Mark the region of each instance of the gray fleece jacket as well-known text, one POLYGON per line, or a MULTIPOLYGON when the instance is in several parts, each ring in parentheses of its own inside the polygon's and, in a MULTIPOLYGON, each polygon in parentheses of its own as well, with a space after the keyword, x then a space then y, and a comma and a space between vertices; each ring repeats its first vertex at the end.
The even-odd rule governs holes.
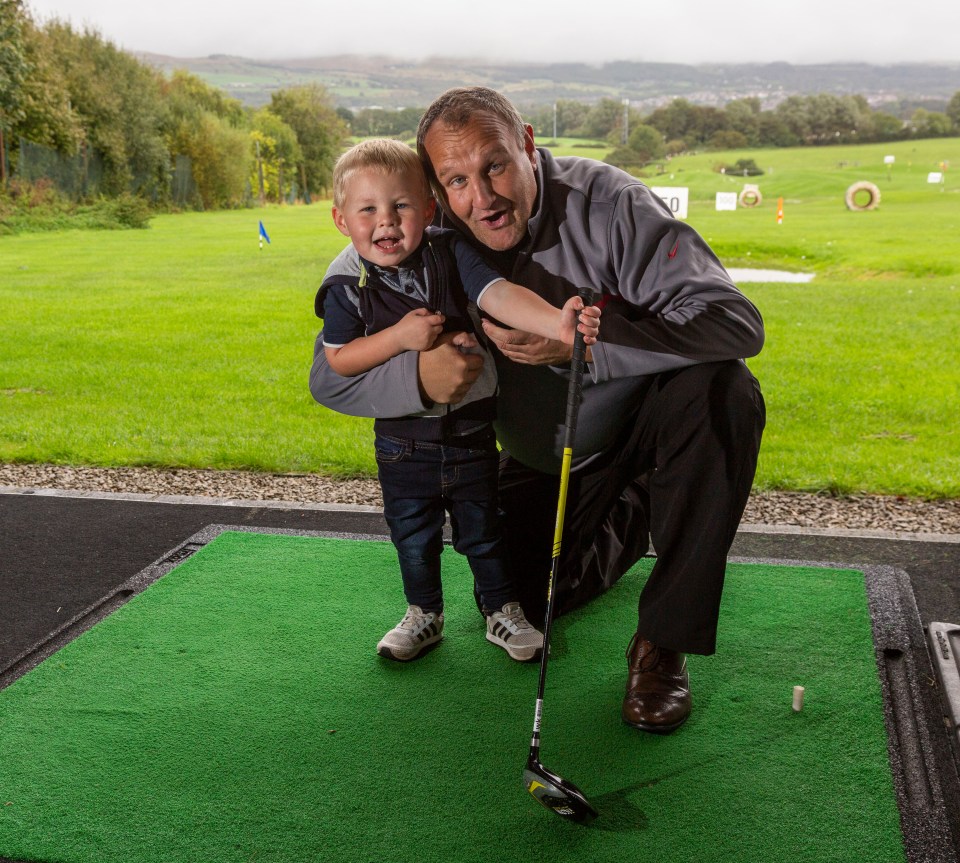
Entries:
MULTIPOLYGON (((512 271, 502 275, 560 306, 582 286, 601 292, 603 308, 599 339, 594 346, 578 422, 574 469, 613 444, 647 376, 699 363, 756 356, 764 342, 763 324, 759 312, 735 286, 716 256, 692 227, 674 218, 664 203, 636 178, 606 164, 579 157, 553 158, 547 150, 538 149, 538 201, 512 271)), ((515 364, 494 351, 500 383, 496 426, 499 443, 523 464, 548 473, 559 469, 566 401, 567 368, 515 364)), ((418 388, 416 352, 405 353, 359 377, 341 378, 327 366, 320 333, 309 383, 315 400, 343 414, 378 417, 417 413, 425 409, 418 388)), ((347 249, 331 265, 326 275, 355 272, 357 265, 347 249)))

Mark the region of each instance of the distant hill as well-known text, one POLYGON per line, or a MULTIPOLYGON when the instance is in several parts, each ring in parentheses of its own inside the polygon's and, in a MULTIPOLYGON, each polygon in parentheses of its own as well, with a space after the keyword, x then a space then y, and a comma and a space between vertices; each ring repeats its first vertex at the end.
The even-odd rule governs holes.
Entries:
POLYGON ((680 96, 694 103, 720 106, 733 99, 756 95, 768 109, 790 95, 821 93, 865 95, 873 107, 896 112, 918 106, 939 111, 960 87, 960 63, 875 65, 865 63, 793 65, 787 63, 694 65, 632 62, 616 62, 599 65, 576 63, 534 64, 493 64, 478 60, 438 58, 418 63, 383 57, 341 56, 286 60, 259 60, 223 55, 200 58, 176 58, 152 54, 138 54, 141 60, 165 71, 184 68, 250 106, 266 105, 272 91, 302 83, 323 84, 342 107, 423 107, 446 88, 466 84, 484 84, 505 93, 520 107, 547 105, 560 98, 592 103, 602 98, 627 99, 637 108, 648 110, 680 96))

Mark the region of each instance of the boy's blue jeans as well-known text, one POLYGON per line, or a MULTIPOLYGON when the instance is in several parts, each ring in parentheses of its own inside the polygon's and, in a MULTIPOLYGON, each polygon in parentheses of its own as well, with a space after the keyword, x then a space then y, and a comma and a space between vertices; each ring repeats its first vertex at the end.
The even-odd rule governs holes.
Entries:
POLYGON ((377 433, 375 443, 378 472, 384 500, 384 513, 398 554, 406 601, 427 611, 440 611, 443 607, 440 560, 443 544, 442 534, 446 512, 450 513, 453 547, 467 557, 484 607, 493 610, 517 599, 504 564, 497 486, 499 461, 494 432, 490 429, 479 434, 472 434, 466 447, 408 439, 377 433))

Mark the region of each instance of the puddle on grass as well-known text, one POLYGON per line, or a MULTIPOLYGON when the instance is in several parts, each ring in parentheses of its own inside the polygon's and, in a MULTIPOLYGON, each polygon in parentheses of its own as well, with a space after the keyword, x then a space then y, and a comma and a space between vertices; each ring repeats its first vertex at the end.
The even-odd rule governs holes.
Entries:
POLYGON ((765 269, 735 268, 728 268, 727 271, 735 283, 756 282, 779 283, 805 283, 811 281, 816 274, 765 269))

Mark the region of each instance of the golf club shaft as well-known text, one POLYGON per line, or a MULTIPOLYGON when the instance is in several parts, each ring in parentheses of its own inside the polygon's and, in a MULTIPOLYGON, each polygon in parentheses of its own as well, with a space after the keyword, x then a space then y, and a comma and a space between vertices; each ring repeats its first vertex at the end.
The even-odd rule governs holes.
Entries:
MULTIPOLYGON (((559 493, 549 582, 543 634, 544 638, 539 677, 533 733, 531 742, 530 757, 538 759, 540 744, 540 728, 553 616, 553 605, 558 572, 566 503, 581 394, 586 351, 583 334, 576 328, 568 389, 559 493)), ((592 291, 581 290, 580 295, 586 304, 591 303, 592 291)))

